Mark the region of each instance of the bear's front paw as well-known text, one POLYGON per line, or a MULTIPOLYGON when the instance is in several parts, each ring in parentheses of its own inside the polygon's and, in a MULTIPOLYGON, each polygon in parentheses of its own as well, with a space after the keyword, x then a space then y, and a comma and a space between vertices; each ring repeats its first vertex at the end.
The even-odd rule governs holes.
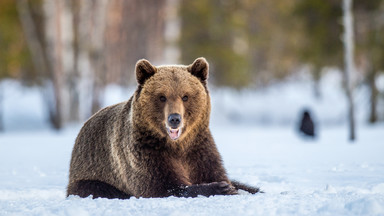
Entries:
POLYGON ((220 182, 217 182, 207 183, 189 186, 186 187, 183 196, 190 197, 195 197, 199 195, 207 196, 208 197, 214 195, 233 195, 238 194, 237 190, 230 184, 224 181, 220 182))
POLYGON ((220 182, 215 182, 207 184, 212 190, 213 193, 210 195, 233 195, 238 194, 237 190, 230 184, 224 181, 220 182))

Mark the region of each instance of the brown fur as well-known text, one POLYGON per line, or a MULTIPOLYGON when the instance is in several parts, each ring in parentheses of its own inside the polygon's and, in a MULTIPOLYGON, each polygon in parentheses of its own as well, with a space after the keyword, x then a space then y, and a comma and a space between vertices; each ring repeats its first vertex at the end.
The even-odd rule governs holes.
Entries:
POLYGON ((76 140, 72 154, 67 195, 74 195, 112 198, 149 197, 184 196, 184 197, 237 194, 237 189, 243 189, 255 193, 259 190, 237 183, 232 185, 223 166, 221 157, 217 149, 209 129, 210 99, 207 88, 208 64, 204 58, 199 58, 189 66, 163 66, 155 67, 146 60, 140 60, 136 66, 136 77, 139 85, 134 94, 128 101, 104 108, 91 117, 83 126, 76 140), (180 137, 175 140, 171 139, 167 131, 167 117, 174 113, 180 114, 182 130, 180 137), (161 101, 159 97, 165 97, 167 101, 161 101), (182 98, 188 96, 186 101, 182 98))

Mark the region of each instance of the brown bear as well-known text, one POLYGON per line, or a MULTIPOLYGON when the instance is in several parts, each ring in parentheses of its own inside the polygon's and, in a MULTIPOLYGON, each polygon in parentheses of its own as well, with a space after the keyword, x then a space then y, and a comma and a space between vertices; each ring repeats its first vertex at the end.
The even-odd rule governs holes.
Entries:
POLYGON ((136 77, 138 86, 134 94, 128 101, 107 107, 94 114, 82 127, 74 145, 70 166, 69 183, 67 190, 67 195, 77 195, 81 197, 87 197, 91 195, 95 198, 100 197, 108 198, 151 197, 165 197, 169 196, 188 197, 238 194, 238 188, 256 194, 260 189, 229 180, 209 128, 210 108, 210 97, 207 87, 208 69, 209 65, 204 58, 198 58, 190 66, 160 66, 156 67, 144 59, 137 62, 136 67, 136 77))

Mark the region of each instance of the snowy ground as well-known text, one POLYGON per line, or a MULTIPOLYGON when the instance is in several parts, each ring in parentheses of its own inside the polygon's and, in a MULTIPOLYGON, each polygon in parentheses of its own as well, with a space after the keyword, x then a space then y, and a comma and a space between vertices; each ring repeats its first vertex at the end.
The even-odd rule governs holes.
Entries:
MULTIPOLYGON (((70 197, 65 197, 71 151, 80 125, 71 126, 58 133, 47 128, 37 89, 26 89, 11 82, 5 83, 5 132, 0 133, 0 215, 77 215, 81 216, 106 215, 384 215, 384 124, 368 126, 362 122, 366 117, 365 108, 367 101, 365 91, 361 90, 356 93, 358 100, 358 140, 351 144, 347 140, 344 99, 335 80, 331 75, 323 84, 324 93, 322 101, 313 100, 309 85, 305 83, 286 84, 259 92, 248 91, 236 92, 229 90, 212 90, 213 104, 211 129, 230 177, 243 182, 260 187, 266 193, 253 195, 244 193, 236 196, 224 196, 189 198, 178 198, 113 200, 70 197), (295 130, 295 123, 303 107, 308 107, 314 112, 318 125, 317 131, 319 135, 317 139, 310 140, 300 137, 295 130)), ((127 95, 127 90, 122 91, 111 86, 106 93, 105 105, 117 102, 127 95)))
POLYGON ((299 137, 291 129, 274 127, 226 127, 216 126, 212 130, 230 177, 260 187, 266 193, 253 195, 246 194, 235 196, 225 196, 190 198, 139 199, 121 200, 96 199, 72 197, 66 198, 65 194, 71 150, 78 128, 73 128, 57 133, 49 131, 43 131, 31 133, 9 133, 0 135, 0 215, 201 215, 384 215, 384 144, 384 126, 359 128, 359 141, 353 144, 346 142, 344 128, 338 127, 325 130, 317 140, 306 140, 299 137))

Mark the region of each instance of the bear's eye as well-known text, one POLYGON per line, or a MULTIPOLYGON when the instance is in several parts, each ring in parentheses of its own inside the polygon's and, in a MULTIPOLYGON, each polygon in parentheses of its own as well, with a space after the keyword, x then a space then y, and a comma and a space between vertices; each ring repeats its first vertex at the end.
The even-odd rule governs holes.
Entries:
POLYGON ((184 96, 183 98, 182 96, 182 99, 184 102, 188 100, 188 96, 184 96))
POLYGON ((167 100, 165 96, 160 96, 160 100, 161 102, 165 102, 167 100))

